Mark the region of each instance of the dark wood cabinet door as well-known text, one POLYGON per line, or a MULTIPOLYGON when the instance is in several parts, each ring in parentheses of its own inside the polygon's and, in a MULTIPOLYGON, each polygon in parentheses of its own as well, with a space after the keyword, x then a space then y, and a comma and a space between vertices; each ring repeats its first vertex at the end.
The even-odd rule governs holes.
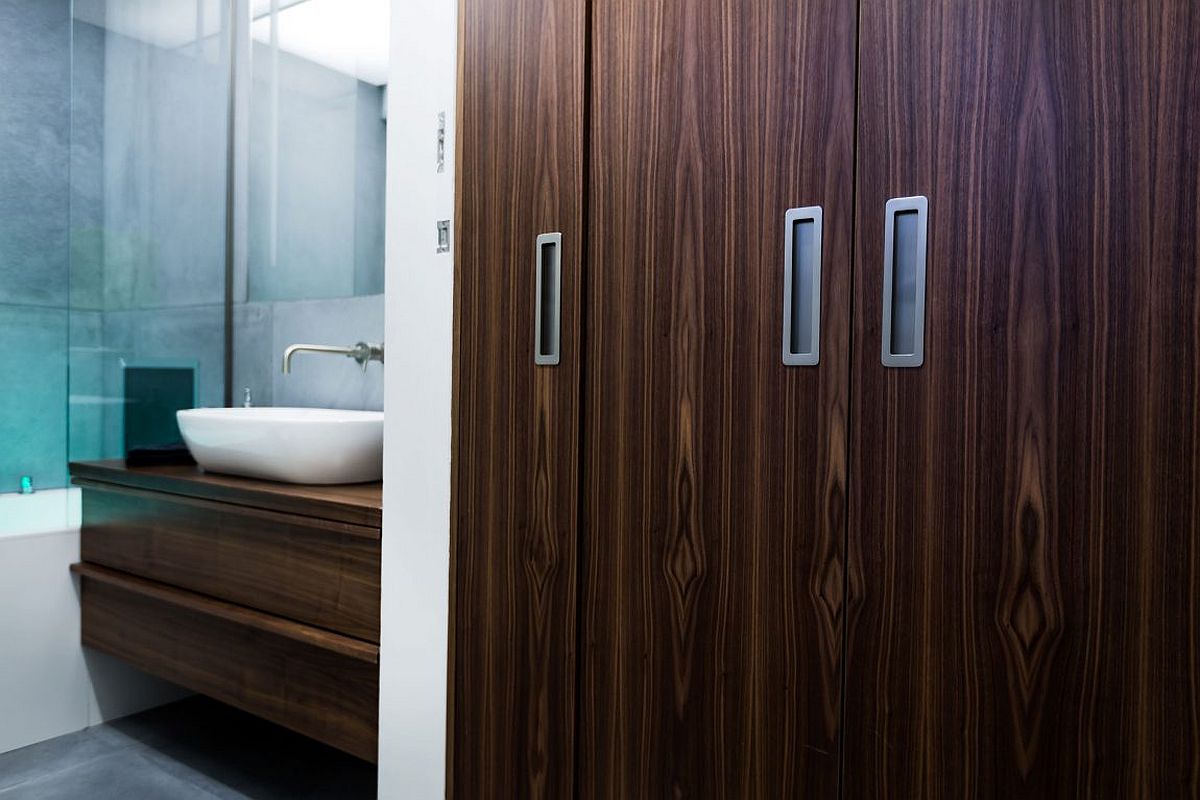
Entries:
POLYGON ((461 5, 455 323, 451 640, 448 786, 454 798, 565 798, 573 792, 576 667, 576 543, 579 502, 579 310, 583 229, 584 0, 465 0, 461 5), (561 233, 561 359, 557 366, 534 366, 536 238, 548 232, 561 233))
POLYGON ((855 8, 842 0, 597 0, 592 4, 588 235, 584 385, 584 525, 581 537, 581 654, 578 781, 580 797, 836 797, 842 664, 851 223, 852 219, 855 8), (786 367, 781 362, 785 213, 790 207, 823 206, 822 324, 819 365, 786 367))
POLYGON ((971 3, 954 0, 862 0, 851 432, 850 601, 844 777, 846 798, 935 798, 1196 797, 1200 792, 1200 348, 1200 7, 1184 0, 971 3), (914 370, 880 366, 884 209, 889 197, 927 195, 929 212, 925 363, 914 370))

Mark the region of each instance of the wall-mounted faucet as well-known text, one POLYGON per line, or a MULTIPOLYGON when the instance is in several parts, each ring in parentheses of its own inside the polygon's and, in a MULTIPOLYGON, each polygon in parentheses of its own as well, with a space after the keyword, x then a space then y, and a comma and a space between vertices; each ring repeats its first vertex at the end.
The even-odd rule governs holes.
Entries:
POLYGON ((284 353, 282 363, 282 371, 285 375, 290 373, 290 363, 294 354, 302 351, 341 355, 353 358, 362 368, 365 373, 369 361, 384 362, 384 345, 380 343, 372 343, 360 342, 352 347, 306 344, 294 344, 287 347, 284 353))

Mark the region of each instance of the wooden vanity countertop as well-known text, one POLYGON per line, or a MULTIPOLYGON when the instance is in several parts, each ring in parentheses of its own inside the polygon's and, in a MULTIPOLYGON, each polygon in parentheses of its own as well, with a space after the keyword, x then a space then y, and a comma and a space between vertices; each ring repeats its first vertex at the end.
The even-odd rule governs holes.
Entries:
POLYGON ((175 466, 127 467, 123 459, 70 463, 70 470, 74 484, 84 487, 97 484, 113 485, 223 502, 239 505, 373 527, 381 527, 382 509, 382 482, 324 486, 291 484, 206 472, 196 466, 175 466))

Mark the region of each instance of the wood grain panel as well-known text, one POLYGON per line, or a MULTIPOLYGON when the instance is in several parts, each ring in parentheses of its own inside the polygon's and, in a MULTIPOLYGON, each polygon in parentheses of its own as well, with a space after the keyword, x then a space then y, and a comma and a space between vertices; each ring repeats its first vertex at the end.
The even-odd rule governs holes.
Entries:
POLYGON ((291 484, 206 472, 198 467, 174 465, 142 467, 127 467, 122 459, 71 463, 70 470, 76 483, 88 480, 223 502, 255 508, 272 510, 378 528, 382 518, 382 482, 326 486, 291 484))
POLYGON ((455 312, 450 752, 448 784, 451 797, 564 798, 573 792, 576 554, 578 519, 579 345, 583 184, 584 0, 461 0, 460 17, 455 312), (535 238, 544 232, 562 232, 562 294, 561 363, 552 367, 534 367, 535 238))
POLYGON ((83 520, 80 550, 84 561, 99 564, 320 627, 378 642, 380 607, 380 530, 359 526, 105 484, 86 483, 83 489, 83 520))
POLYGON ((1200 797, 1200 344, 1200 287, 1197 282, 1200 193, 1200 8, 1183 0, 976 3, 863 0, 856 235, 850 579, 852 611, 848 652, 845 795, 850 798, 1200 797), (890 370, 880 367, 883 208, 888 197, 927 194, 930 206, 926 360, 920 369, 890 370))
POLYGON ((370 761, 376 761, 378 708, 378 647, 369 644, 96 566, 79 564, 73 569, 81 574, 82 644, 121 658, 150 673, 242 709, 370 761))
POLYGON ((588 239, 584 573, 579 782, 582 797, 835 797, 837 790, 845 529, 855 4, 831 0, 739 2, 732 0, 600 0, 592 4, 591 110, 588 239), (822 205, 825 219, 822 348, 818 367, 784 367, 781 362, 784 214, 789 207, 822 205))

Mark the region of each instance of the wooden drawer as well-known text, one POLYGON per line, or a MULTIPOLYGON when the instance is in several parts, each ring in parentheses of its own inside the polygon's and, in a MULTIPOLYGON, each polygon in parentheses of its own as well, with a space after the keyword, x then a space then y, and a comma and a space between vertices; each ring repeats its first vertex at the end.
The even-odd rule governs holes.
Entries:
POLYGON ((90 564, 76 564, 71 570, 81 575, 82 643, 120 658, 165 679, 260 716, 365 759, 377 760, 378 646, 90 564))
POLYGON ((77 481, 83 488, 82 559, 315 626, 378 642, 380 589, 380 529, 353 524, 88 481, 77 481))

